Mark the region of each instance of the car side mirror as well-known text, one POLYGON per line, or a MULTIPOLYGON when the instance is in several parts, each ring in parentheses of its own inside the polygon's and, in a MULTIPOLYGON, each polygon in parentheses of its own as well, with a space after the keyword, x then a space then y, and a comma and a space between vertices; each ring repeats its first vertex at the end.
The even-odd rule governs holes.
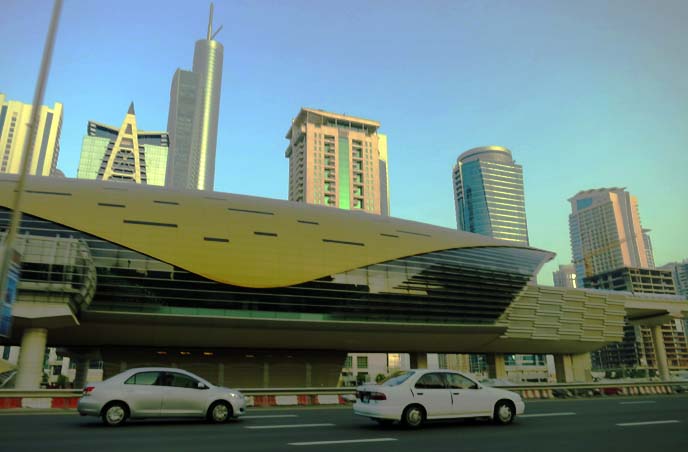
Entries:
POLYGON ((203 390, 208 389, 208 386, 201 382, 199 382, 197 386, 197 388, 203 390))
POLYGON ((475 384, 474 385, 469 388, 471 389, 482 389, 482 386, 481 386, 477 383, 475 384))

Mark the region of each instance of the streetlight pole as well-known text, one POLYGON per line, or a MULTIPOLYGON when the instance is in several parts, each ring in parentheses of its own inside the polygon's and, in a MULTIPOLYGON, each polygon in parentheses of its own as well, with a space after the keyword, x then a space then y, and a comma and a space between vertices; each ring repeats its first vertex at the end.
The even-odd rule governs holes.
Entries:
POLYGON ((42 104, 53 51, 55 38, 63 0, 55 0, 48 32, 45 44, 33 101, 28 133, 29 137, 25 142, 20 157, 21 165, 14 197, 12 216, 9 229, 3 243, 0 267, 0 307, 4 303, 8 284, 8 276, 12 259, 14 255, 14 245, 21 220, 21 201, 26 181, 26 177, 31 161, 31 153, 34 147, 38 121, 42 104))

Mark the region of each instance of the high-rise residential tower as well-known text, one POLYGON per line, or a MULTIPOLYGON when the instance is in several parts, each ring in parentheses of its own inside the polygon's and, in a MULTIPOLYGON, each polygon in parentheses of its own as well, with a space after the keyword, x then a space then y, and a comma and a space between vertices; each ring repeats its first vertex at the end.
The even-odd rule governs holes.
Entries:
POLYGON ((121 181, 163 186, 165 182, 165 172, 168 153, 168 134, 164 132, 143 131, 138 129, 133 102, 132 102, 120 128, 102 124, 94 121, 89 121, 86 135, 83 140, 81 156, 77 173, 77 178, 121 181))
POLYGON ((166 172, 166 187, 179 189, 214 190, 215 161, 223 60, 223 45, 214 39, 221 27, 213 33, 212 25, 213 7, 211 2, 210 17, 206 39, 198 40, 195 45, 192 71, 177 69, 173 77, 170 95, 170 103, 168 119, 168 129, 170 140, 170 151, 166 172))
POLYGON ((580 192, 570 199, 572 211, 569 217, 570 235, 573 259, 576 270, 578 287, 583 287, 583 278, 600 274, 623 267, 649 268, 648 257, 639 216, 636 196, 632 196, 623 188, 602 188, 580 192))
POLYGON ((688 259, 685 259, 681 262, 675 262, 664 265, 660 267, 660 269, 669 270, 672 272, 673 279, 677 290, 677 293, 682 296, 688 298, 688 259))
POLYGON ((575 268, 573 264, 567 265, 559 265, 559 269, 553 272, 553 282, 555 287, 576 288, 576 277, 575 268))
POLYGON ((529 243, 525 207, 522 166, 515 163, 509 149, 499 146, 486 146, 469 150, 460 155, 453 169, 453 177, 457 223, 458 229, 528 245, 529 243))
MULTIPOLYGON (((0 173, 19 173, 22 153, 29 139, 28 126, 32 111, 32 105, 16 101, 7 100, 4 94, 0 93, 0 173)), ((35 175, 50 176, 56 174, 59 151, 59 145, 63 115, 63 105, 57 101, 53 107, 41 106, 33 149, 28 152, 31 158, 28 174, 35 175)))
POLYGON ((389 187, 387 145, 387 136, 377 133, 381 123, 376 121, 307 108, 302 108, 286 134, 286 138, 290 141, 285 153, 290 165, 289 178, 289 200, 355 210, 361 210, 372 214, 389 215, 389 187))

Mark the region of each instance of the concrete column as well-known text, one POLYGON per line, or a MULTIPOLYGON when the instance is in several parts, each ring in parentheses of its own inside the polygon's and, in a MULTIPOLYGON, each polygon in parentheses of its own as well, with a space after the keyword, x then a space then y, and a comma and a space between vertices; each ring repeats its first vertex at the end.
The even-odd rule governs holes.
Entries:
POLYGON ((592 362, 590 353, 571 354, 573 369, 574 381, 581 382, 592 383, 592 362))
POLYGON ((662 325, 655 325, 651 327, 657 365, 659 376, 662 381, 668 381, 670 378, 670 373, 662 329, 662 325))
POLYGON ((29 328, 24 330, 21 342, 21 346, 18 365, 18 371, 14 389, 25 390, 34 390, 40 388, 43 372, 44 358, 47 339, 47 329, 43 328, 29 328))
POLYGON ((569 383, 574 381, 572 360, 570 354, 555 354, 554 357, 555 367, 556 381, 559 383, 569 383))
POLYGON ((558 383, 587 382, 592 382, 592 376, 591 372, 592 368, 591 357, 589 353, 583 353, 579 354, 558 354, 554 355, 556 377, 558 383))
POLYGON ((79 389, 84 387, 87 381, 87 376, 90 365, 90 359, 78 358, 80 359, 75 359, 76 369, 75 376, 73 384, 75 389, 79 389))
POLYGON ((265 388, 269 388, 270 382, 270 375, 269 368, 270 366, 268 362, 264 362, 263 365, 263 387, 265 388))
POLYGON ((487 353, 486 358, 489 378, 502 379, 506 379, 507 375, 506 370, 505 359, 505 355, 500 353, 487 353))
POLYGON ((305 387, 311 387, 312 385, 312 367, 311 363, 306 363, 305 366, 306 373, 305 378, 306 376, 306 382, 305 387))
POLYGON ((427 353, 418 352, 414 352, 409 354, 410 358, 410 368, 415 369, 427 369, 428 367, 427 353))
POLYGON ((224 386, 224 363, 218 363, 218 386, 224 386))

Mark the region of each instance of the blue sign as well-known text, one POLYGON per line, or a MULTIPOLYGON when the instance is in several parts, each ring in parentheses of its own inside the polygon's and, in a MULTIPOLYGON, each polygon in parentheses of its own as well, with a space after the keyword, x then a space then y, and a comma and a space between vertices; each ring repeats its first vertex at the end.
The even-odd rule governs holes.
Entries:
POLYGON ((17 296, 20 273, 20 255, 14 250, 10 250, 13 254, 10 258, 8 276, 5 294, 3 294, 0 316, 0 337, 9 337, 11 332, 12 320, 12 308, 17 296))

